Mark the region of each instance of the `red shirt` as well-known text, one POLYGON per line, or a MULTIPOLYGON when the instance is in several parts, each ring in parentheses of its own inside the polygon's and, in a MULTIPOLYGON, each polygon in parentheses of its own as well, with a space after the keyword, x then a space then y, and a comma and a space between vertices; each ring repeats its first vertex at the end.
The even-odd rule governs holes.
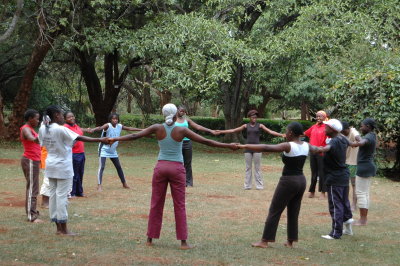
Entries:
POLYGON ((318 147, 322 146, 322 147, 326 146, 326 141, 327 137, 325 133, 325 124, 323 123, 321 124, 316 124, 314 125, 304 132, 304 133, 310 140, 310 144, 318 147))
MULTIPOLYGON (((75 153, 84 153, 84 143, 81 141, 76 141, 76 142, 73 147, 72 152, 75 153)), ((76 124, 75 124, 72 126, 68 124, 64 124, 64 126, 81 136, 83 135, 83 132, 80 127, 76 124)))
POLYGON ((31 130, 32 135, 36 138, 38 135, 33 128, 29 125, 25 124, 20 129, 20 139, 22 143, 24 148, 24 152, 23 156, 31 160, 36 161, 40 161, 41 159, 41 148, 39 144, 29 140, 25 139, 22 133, 22 130, 27 127, 31 130))

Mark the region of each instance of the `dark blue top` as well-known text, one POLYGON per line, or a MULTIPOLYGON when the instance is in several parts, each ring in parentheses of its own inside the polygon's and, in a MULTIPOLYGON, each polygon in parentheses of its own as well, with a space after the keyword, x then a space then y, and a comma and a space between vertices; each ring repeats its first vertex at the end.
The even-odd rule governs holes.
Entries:
POLYGON ((346 155, 347 147, 349 146, 349 142, 346 137, 342 136, 341 134, 336 137, 332 138, 328 144, 330 146, 330 150, 325 154, 324 159, 324 171, 325 175, 326 185, 333 186, 349 186, 349 176, 350 174, 345 162, 346 162, 346 155))
POLYGON ((374 155, 376 147, 376 137, 375 133, 371 132, 369 132, 362 138, 367 140, 368 141, 364 145, 359 147, 359 150, 357 158, 357 170, 356 175, 360 177, 372 177, 376 175, 376 167, 374 161, 374 155))

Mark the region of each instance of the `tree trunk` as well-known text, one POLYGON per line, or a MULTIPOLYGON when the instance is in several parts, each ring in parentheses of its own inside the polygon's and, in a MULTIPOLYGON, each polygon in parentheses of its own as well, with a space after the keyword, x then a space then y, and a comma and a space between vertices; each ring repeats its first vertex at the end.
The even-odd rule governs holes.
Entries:
POLYGON ((306 102, 302 101, 301 108, 301 120, 306 120, 307 118, 308 110, 308 106, 306 102))
POLYGON ((4 34, 0 36, 0 43, 5 41, 6 40, 10 37, 12 33, 15 29, 23 8, 24 2, 23 0, 17 0, 17 9, 14 15, 11 23, 7 30, 4 34))
POLYGON ((50 49, 55 38, 48 38, 44 39, 40 36, 36 41, 32 54, 28 63, 20 86, 17 94, 14 100, 13 105, 13 111, 11 116, 9 125, 8 130, 8 137, 11 139, 17 139, 19 136, 19 127, 23 124, 24 120, 23 116, 27 108, 32 89, 32 85, 36 74, 45 57, 50 49))
MULTIPOLYGON (((238 64, 236 68, 236 72, 234 76, 234 80, 230 83, 222 83, 222 90, 224 93, 224 105, 223 103, 225 122, 225 129, 230 129, 235 128, 239 126, 243 123, 243 115, 242 110, 243 106, 247 101, 249 99, 244 99, 244 95, 247 93, 243 93, 241 89, 243 82, 243 74, 244 70, 242 66, 238 64)), ((226 134, 224 137, 224 141, 229 142, 238 142, 242 139, 242 135, 239 133, 235 133, 233 134, 226 134)))
POLYGON ((0 91, 0 136, 4 136, 6 134, 6 130, 4 118, 4 104, 2 94, 0 91))

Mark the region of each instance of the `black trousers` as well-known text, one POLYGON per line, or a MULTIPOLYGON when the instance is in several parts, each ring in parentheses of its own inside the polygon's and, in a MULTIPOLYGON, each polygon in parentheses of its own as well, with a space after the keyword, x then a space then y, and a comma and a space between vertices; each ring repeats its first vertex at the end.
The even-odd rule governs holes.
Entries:
MULTIPOLYGON (((115 167, 117 171, 119 177, 122 183, 124 183, 126 182, 122 168, 118 157, 114 157, 116 158, 108 158, 111 160, 115 167)), ((99 157, 99 161, 98 180, 98 184, 102 184, 102 179, 106 161, 107 157, 99 157)))
POLYGON ((327 188, 325 184, 324 165, 324 157, 319 154, 310 154, 310 158, 311 178, 311 183, 309 188, 309 192, 315 192, 317 182, 319 176, 319 182, 318 191, 321 192, 327 192, 327 188))
POLYGON ((343 226, 343 222, 349 220, 352 216, 349 199, 348 200, 349 187, 339 186, 328 186, 328 195, 329 211, 331 215, 332 221, 332 229, 329 235, 334 238, 339 239, 342 235, 343 226))
POLYGON ((186 186, 193 186, 192 164, 192 142, 189 140, 185 140, 184 142, 183 140, 182 151, 184 162, 184 167, 186 171, 186 186))
POLYGON ((298 219, 303 195, 306 188, 306 179, 304 175, 299 175, 297 176, 282 176, 280 179, 273 196, 269 210, 268 216, 265 225, 262 240, 268 242, 274 242, 275 240, 276 233, 281 215, 285 208, 287 208, 287 239, 291 241, 298 241, 298 219))

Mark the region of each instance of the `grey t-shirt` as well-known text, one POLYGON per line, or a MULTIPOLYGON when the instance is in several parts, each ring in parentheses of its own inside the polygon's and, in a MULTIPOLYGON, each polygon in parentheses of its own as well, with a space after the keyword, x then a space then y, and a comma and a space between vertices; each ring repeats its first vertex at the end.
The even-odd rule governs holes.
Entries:
POLYGON ((372 132, 369 132, 362 138, 367 140, 367 141, 364 146, 360 146, 357 158, 357 171, 356 175, 360 177, 372 177, 376 175, 376 167, 374 161, 374 157, 376 146, 376 134, 372 132))

